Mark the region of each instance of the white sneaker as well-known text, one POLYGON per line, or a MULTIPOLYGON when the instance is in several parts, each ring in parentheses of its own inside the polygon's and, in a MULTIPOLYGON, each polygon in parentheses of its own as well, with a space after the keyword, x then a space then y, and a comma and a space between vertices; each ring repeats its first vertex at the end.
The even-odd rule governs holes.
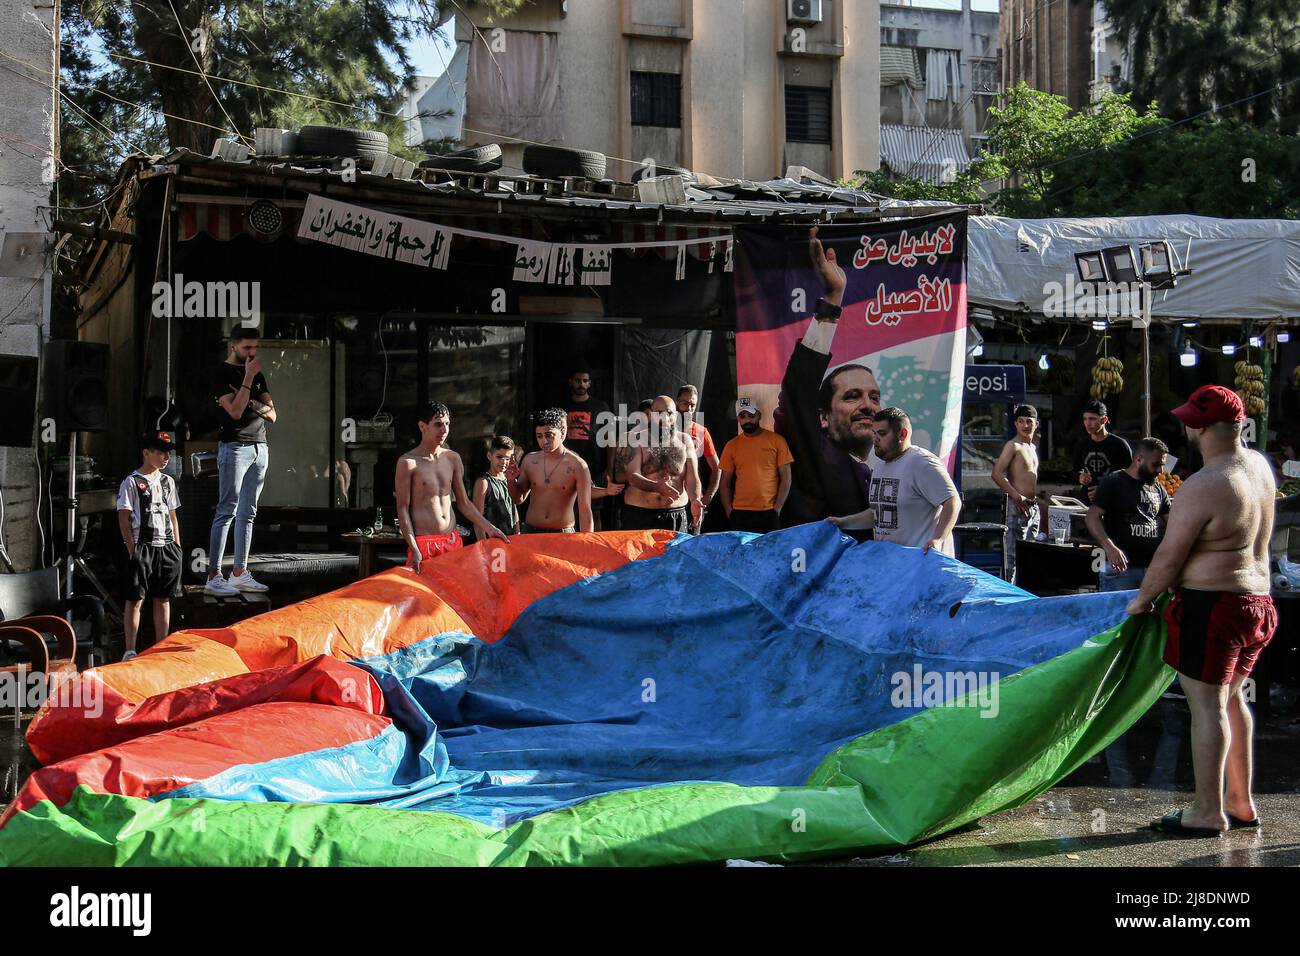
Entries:
POLYGON ((209 577, 204 586, 204 593, 212 595, 225 597, 230 596, 234 596, 239 594, 238 588, 234 587, 222 576, 219 575, 215 577, 209 577))
POLYGON ((137 656, 137 652, 134 650, 126 650, 120 660, 124 662, 134 658, 137 656))
POLYGON ((268 586, 255 580, 247 568, 244 573, 239 575, 232 574, 228 581, 228 585, 240 591, 257 592, 265 592, 269 590, 268 586))

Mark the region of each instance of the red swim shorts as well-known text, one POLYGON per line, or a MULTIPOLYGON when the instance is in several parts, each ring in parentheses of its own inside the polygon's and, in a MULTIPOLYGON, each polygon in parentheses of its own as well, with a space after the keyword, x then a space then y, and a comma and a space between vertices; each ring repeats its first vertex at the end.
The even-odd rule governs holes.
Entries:
POLYGON ((1207 591, 1179 588, 1165 612, 1168 634, 1163 660, 1182 674, 1208 684, 1227 685, 1236 677, 1246 677, 1251 673, 1261 652, 1273 637, 1278 625, 1278 615, 1270 596, 1207 591))
MULTIPOLYGON (((416 543, 422 560, 427 560, 463 547, 463 542, 457 530, 447 534, 421 535, 416 536, 416 543)), ((414 555, 410 554, 408 549, 408 558, 407 567, 412 567, 414 555)))

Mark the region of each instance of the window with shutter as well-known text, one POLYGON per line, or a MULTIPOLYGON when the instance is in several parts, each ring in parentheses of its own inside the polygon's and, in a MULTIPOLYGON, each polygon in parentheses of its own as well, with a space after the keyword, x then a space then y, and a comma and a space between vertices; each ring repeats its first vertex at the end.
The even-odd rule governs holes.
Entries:
POLYGON ((631 123, 635 126, 648 126, 681 128, 681 79, 680 74, 634 71, 631 74, 631 123))
POLYGON ((786 85, 785 90, 786 141, 828 145, 832 143, 831 128, 831 90, 827 88, 786 85))

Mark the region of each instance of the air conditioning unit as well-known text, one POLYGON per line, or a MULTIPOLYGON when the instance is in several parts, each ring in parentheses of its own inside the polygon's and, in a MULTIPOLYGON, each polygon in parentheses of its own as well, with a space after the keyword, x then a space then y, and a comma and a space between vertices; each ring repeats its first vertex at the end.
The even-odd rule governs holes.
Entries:
POLYGON ((822 0, 787 0, 787 21, 797 22, 818 23, 823 21, 822 0))

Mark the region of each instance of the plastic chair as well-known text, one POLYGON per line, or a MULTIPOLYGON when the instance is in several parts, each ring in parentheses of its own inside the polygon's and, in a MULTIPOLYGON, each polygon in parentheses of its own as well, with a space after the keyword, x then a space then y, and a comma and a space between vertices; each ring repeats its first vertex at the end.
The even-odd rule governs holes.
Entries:
POLYGON ((92 595, 77 595, 69 599, 62 597, 59 588, 59 573, 56 567, 36 571, 0 575, 0 652, 12 659, 6 669, 23 666, 31 670, 50 672, 77 668, 77 658, 88 664, 93 650, 105 647, 105 620, 102 602, 92 595), (74 619, 89 622, 89 636, 78 640, 74 626, 63 616, 71 613, 74 619), (20 645, 16 650, 9 647, 10 640, 20 645))

